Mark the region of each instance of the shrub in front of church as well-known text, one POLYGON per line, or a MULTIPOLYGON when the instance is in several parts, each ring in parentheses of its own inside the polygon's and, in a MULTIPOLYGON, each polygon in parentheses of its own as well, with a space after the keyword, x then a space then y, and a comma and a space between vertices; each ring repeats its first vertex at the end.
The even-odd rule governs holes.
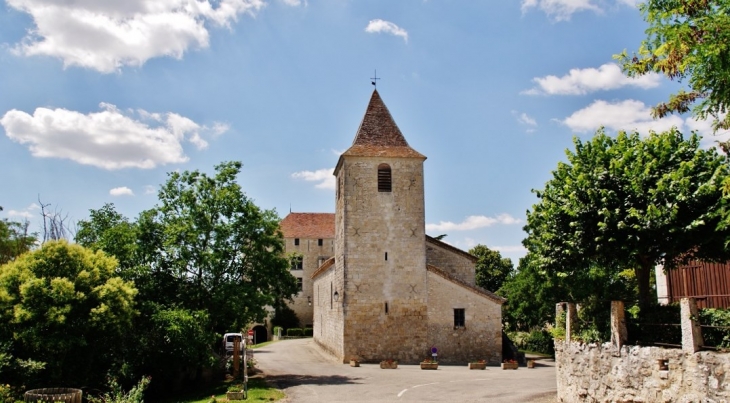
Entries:
POLYGON ((313 328, 304 328, 304 336, 307 337, 313 337, 313 328))

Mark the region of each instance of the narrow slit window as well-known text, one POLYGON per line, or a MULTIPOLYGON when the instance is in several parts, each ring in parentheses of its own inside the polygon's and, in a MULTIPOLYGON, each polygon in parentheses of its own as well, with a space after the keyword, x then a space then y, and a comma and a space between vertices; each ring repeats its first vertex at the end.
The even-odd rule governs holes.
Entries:
POLYGON ((388 164, 380 164, 378 167, 378 192, 392 192, 392 180, 391 169, 388 164))
POLYGON ((302 291, 303 289, 303 279, 301 278, 297 278, 297 283, 298 291, 302 291))
POLYGON ((388 302, 385 302, 384 305, 385 314, 387 315, 389 313, 389 309, 388 302))
POLYGON ((388 259, 388 252, 385 252, 385 261, 389 260, 388 259))

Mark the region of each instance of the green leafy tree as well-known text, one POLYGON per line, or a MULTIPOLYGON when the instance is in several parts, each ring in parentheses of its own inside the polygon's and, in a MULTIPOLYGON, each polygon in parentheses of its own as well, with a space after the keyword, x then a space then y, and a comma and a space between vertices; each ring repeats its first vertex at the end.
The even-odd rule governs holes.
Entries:
POLYGON ((212 177, 198 171, 173 172, 159 192, 159 206, 142 214, 138 222, 141 240, 148 239, 143 251, 153 271, 176 288, 178 295, 176 301, 180 306, 193 311, 203 310, 209 312, 212 329, 218 333, 241 328, 248 323, 263 320, 267 313, 265 308, 291 296, 297 292, 296 280, 289 272, 289 263, 284 253, 284 244, 279 229, 279 218, 274 211, 261 209, 246 197, 236 180, 242 166, 241 162, 226 162, 216 166, 216 175, 212 177))
MULTIPOLYGON (((29 221, 20 222, 10 221, 3 218, 0 222, 0 265, 4 264, 13 260, 18 256, 30 250, 37 240, 37 234, 29 233, 29 221)), ((0 205, 0 211, 4 210, 0 205)))
POLYGON ((699 149, 699 136, 693 135, 687 140, 675 129, 662 133, 653 133, 643 140, 637 133, 628 134, 621 131, 615 139, 600 130, 589 142, 574 139, 575 151, 566 151, 568 163, 560 163, 543 190, 535 191, 539 201, 527 215, 525 247, 534 254, 539 267, 561 276, 576 276, 592 267, 614 267, 618 270, 634 269, 638 284, 640 308, 646 308, 651 301, 650 276, 655 265, 662 263, 669 269, 680 260, 692 258, 723 259, 728 256, 726 246, 727 230, 718 231, 726 201, 722 196, 722 183, 728 176, 727 158, 712 150, 699 149))
POLYGON ((489 249, 487 246, 479 244, 469 250, 470 254, 476 256, 477 260, 475 269, 476 279, 476 285, 485 289, 492 291, 496 291, 500 289, 505 281, 513 274, 514 268, 511 259, 502 257, 499 251, 489 249))
POLYGON ((638 6, 649 26, 646 31, 647 36, 636 53, 629 56, 627 52, 614 56, 622 63, 624 71, 630 76, 638 76, 654 72, 659 73, 673 80, 687 80, 688 90, 683 89, 669 97, 669 101, 658 104, 653 111, 654 117, 661 117, 673 113, 689 112, 694 104, 693 112, 700 118, 713 117, 715 129, 730 129, 730 115, 725 114, 730 104, 730 0, 648 0, 638 6))
POLYGON ((88 220, 82 220, 77 223, 78 230, 75 236, 76 243, 94 250, 101 250, 117 258, 122 269, 128 269, 137 265, 137 232, 135 223, 130 223, 128 219, 116 211, 113 203, 108 203, 98 210, 89 210, 90 216, 88 220))
POLYGON ((118 358, 115 348, 119 339, 130 327, 135 314, 134 299, 137 292, 133 284, 114 275, 117 261, 101 252, 95 253, 79 245, 70 245, 64 240, 47 242, 39 249, 21 256, 12 262, 0 267, 0 330, 5 340, 12 340, 13 345, 9 350, 19 366, 29 363, 43 363, 40 379, 51 384, 99 384, 118 358))

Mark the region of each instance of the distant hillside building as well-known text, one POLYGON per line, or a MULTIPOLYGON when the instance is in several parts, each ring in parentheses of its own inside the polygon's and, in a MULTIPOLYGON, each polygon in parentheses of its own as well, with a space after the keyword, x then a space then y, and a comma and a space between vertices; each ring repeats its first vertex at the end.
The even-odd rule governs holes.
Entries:
POLYGON ((472 360, 485 359, 494 364, 501 362, 502 343, 501 326, 501 309, 504 299, 475 285, 475 257, 425 234, 423 162, 427 158, 409 146, 378 94, 374 91, 352 146, 341 155, 334 172, 336 179, 336 214, 291 213, 281 223, 288 253, 302 254, 302 268, 296 267, 291 272, 302 280, 302 289, 292 306, 305 324, 313 323, 315 342, 344 362, 355 356, 364 361, 375 362, 386 359, 395 359, 402 363, 416 363, 429 356, 432 347, 437 347, 439 361, 445 363, 465 363, 472 360))

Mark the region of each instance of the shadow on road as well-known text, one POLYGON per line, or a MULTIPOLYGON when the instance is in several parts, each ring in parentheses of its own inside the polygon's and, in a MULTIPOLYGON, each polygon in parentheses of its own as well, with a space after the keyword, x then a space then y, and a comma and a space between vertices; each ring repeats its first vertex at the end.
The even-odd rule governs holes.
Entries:
POLYGON ((325 376, 293 375, 295 374, 286 374, 282 375, 270 375, 266 376, 266 380, 276 385, 278 388, 283 389, 295 386, 306 385, 334 385, 357 384, 361 384, 362 378, 357 378, 337 375, 325 376))

